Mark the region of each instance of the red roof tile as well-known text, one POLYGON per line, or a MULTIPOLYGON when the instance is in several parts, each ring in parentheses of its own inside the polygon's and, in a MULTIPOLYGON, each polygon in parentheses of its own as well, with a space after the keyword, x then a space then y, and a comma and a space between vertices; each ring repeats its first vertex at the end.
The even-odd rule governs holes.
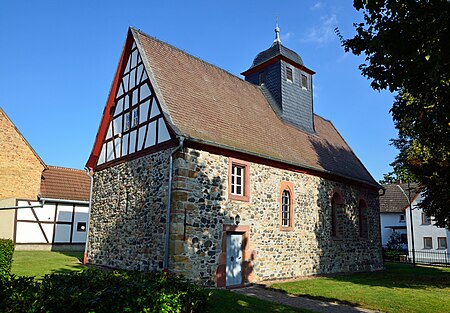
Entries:
POLYGON ((90 179, 83 170, 79 170, 75 169, 52 166, 48 166, 48 168, 42 172, 40 198, 62 199, 67 200, 88 201, 89 200, 90 186, 90 179))
POLYGON ((316 134, 308 134, 282 122, 271 107, 260 88, 245 81, 217 67, 192 56, 174 47, 133 29, 132 30, 148 70, 156 83, 162 97, 161 101, 166 111, 166 116, 180 133, 190 139, 251 154, 297 166, 348 178, 367 183, 375 187, 379 186, 334 127, 331 122, 316 115, 314 119, 316 134))
MULTIPOLYGON (((380 213, 402 213, 409 206, 408 195, 408 183, 401 183, 399 184, 392 184, 382 185, 385 189, 384 195, 380 197, 380 213), (400 186, 406 194, 406 197, 405 195, 398 186, 400 186)), ((420 192, 417 184, 411 184, 410 189, 411 187, 410 194, 412 202, 416 199, 420 192)))

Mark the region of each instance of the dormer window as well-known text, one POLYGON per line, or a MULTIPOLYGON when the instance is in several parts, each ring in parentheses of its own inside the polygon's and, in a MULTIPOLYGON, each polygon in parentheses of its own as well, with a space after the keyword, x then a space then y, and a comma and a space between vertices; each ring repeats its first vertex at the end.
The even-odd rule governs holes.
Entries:
POLYGON ((259 83, 259 85, 263 85, 265 82, 265 74, 264 72, 260 72, 258 77, 259 83))
POLYGON ((308 89, 308 79, 306 75, 302 74, 301 77, 302 88, 307 89, 308 89))
POLYGON ((288 67, 286 67, 286 77, 287 81, 293 82, 293 73, 292 68, 288 67))

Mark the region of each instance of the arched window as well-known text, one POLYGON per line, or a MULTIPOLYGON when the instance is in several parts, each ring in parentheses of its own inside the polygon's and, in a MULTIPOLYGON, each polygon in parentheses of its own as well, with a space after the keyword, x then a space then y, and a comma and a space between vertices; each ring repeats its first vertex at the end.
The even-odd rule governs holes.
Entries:
POLYGON ((342 198, 339 193, 335 192, 332 197, 331 202, 331 236, 335 239, 341 239, 343 234, 343 212, 344 206, 342 198))
POLYGON ((284 181, 281 184, 280 197, 279 202, 280 200, 280 229, 285 231, 286 230, 293 230, 294 224, 293 216, 294 214, 294 208, 295 204, 294 197, 293 183, 284 181))
POLYGON ((284 227, 288 227, 292 226, 290 224, 290 194, 288 190, 284 190, 282 194, 282 205, 281 216, 282 214, 281 222, 281 226, 284 227))
POLYGON ((359 230, 359 237, 362 238, 367 239, 368 237, 368 226, 367 207, 366 202, 362 199, 361 199, 358 204, 358 210, 359 230))

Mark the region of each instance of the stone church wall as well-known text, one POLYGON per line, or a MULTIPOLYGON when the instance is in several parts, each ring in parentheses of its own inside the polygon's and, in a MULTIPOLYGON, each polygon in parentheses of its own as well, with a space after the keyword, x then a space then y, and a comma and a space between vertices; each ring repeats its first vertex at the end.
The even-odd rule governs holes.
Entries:
MULTIPOLYGON (((247 228, 243 267, 246 280, 254 282, 265 280, 284 279, 317 274, 375 270, 382 268, 378 194, 360 187, 351 186, 302 173, 289 171, 254 163, 250 163, 250 202, 228 200, 228 176, 229 158, 224 156, 193 149, 185 148, 183 152, 178 152, 174 159, 174 169, 171 218, 170 259, 170 270, 187 276, 206 285, 218 285, 221 277, 225 254, 223 250, 224 229, 234 224, 234 216, 240 215, 240 228, 247 228), (292 182, 295 196, 294 226, 292 231, 280 230, 280 190, 282 182, 292 182), (331 208, 330 201, 333 191, 339 191, 344 201, 344 207, 341 215, 343 236, 338 240, 331 239, 331 208), (358 212, 357 204, 360 198, 365 199, 368 207, 368 239, 359 239, 358 212)), ((114 267, 142 270, 161 269, 164 256, 165 224, 169 155, 169 150, 142 157, 95 173, 89 244, 89 259, 92 263, 114 267)))
POLYGON ((88 262, 98 265, 117 268, 149 271, 163 268, 166 221, 169 162, 170 149, 149 155, 96 172, 94 176, 93 194, 90 227, 89 238, 88 262))
POLYGON ((229 158, 199 150, 186 149, 175 162, 176 166, 174 192, 177 196, 177 210, 174 215, 171 233, 171 265, 172 269, 209 285, 217 284, 218 263, 223 263, 223 225, 234 225, 234 216, 239 215, 241 220, 240 226, 249 228, 248 253, 244 253, 243 272, 248 281, 284 279, 317 274, 376 270, 382 268, 380 241, 379 209, 378 194, 363 189, 305 174, 280 169, 254 163, 250 164, 250 202, 228 201, 228 174, 229 158), (294 226, 292 231, 280 230, 280 190, 282 181, 293 182, 295 198, 294 226), (343 237, 338 240, 331 239, 331 208, 330 201, 333 191, 339 191, 343 198, 345 205, 341 216, 343 237), (368 239, 360 239, 359 233, 357 204, 360 197, 366 200, 368 208, 368 239))

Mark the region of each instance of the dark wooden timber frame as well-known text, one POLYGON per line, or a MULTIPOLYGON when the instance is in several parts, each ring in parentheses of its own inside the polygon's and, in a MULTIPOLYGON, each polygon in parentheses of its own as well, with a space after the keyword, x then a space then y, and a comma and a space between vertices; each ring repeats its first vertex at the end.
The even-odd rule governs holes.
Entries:
MULTIPOLYGON (((129 28, 127 37, 111 88, 103 115, 92 151, 86 166, 96 171, 130 160, 137 158, 144 155, 176 146, 177 142, 175 138, 175 132, 167 121, 156 95, 154 88, 151 84, 149 78, 149 74, 144 65, 144 70, 147 75, 146 81, 151 92, 151 97, 154 97, 155 102, 161 114, 150 121, 148 120, 139 126, 145 125, 146 129, 149 123, 155 121, 160 122, 159 118, 162 118, 168 130, 171 139, 158 145, 158 123, 156 126, 156 143, 155 145, 113 160, 106 162, 107 151, 105 151, 105 162, 98 166, 97 164, 107 133, 110 123, 113 120, 116 102, 116 96, 125 71, 128 59, 132 49, 138 49, 138 44, 136 41, 136 48, 132 46, 135 42, 133 34, 129 28)), ((146 100, 142 99, 136 107, 146 100)), ((133 90, 128 92, 129 93, 138 88, 137 85, 133 90)), ((130 132, 139 127, 128 130, 130 132)), ((139 64, 143 61, 141 56, 139 64)), ((144 145, 147 138, 145 134, 144 145)), ((136 140, 138 140, 138 134, 136 134, 136 140)), ((115 152, 115 146, 113 143, 113 148, 115 152)), ((149 100, 151 105, 152 98, 149 100)), ((150 106, 148 112, 150 115, 150 106)), ((122 120, 122 128, 123 126, 123 118, 122 120)))
POLYGON ((137 59, 134 65, 130 62, 123 62, 123 68, 120 73, 120 80, 117 80, 117 87, 113 105, 110 107, 109 112, 105 110, 105 114, 109 114, 108 129, 111 124, 111 137, 103 141, 101 147, 105 146, 104 157, 104 162, 96 168, 103 167, 104 164, 110 165, 117 159, 127 160, 130 155, 162 144, 158 142, 159 134, 159 123, 164 123, 168 129, 170 137, 173 140, 173 136, 163 116, 161 107, 149 78, 137 46, 134 44, 125 54, 124 60, 131 60, 130 57, 134 54, 137 59), (147 148, 144 148, 147 140, 148 128, 151 123, 155 123, 155 144, 147 148), (149 102, 147 115, 144 122, 139 121, 141 114, 140 105, 149 102), (120 147, 120 152, 116 148, 116 140, 122 140, 126 137, 127 143, 127 148, 123 156, 123 143, 120 147), (141 94, 141 87, 146 85, 149 87, 150 94, 143 98, 141 94), (152 110, 152 105, 156 105, 160 113, 150 118, 152 110), (121 119, 121 125, 122 129, 115 129, 113 120, 121 119), (137 145, 139 144, 139 131, 144 131, 144 136, 142 142, 142 146, 137 145), (115 112, 119 102, 122 102, 122 110, 116 114, 115 112), (112 148, 113 159, 108 162, 108 154, 110 154, 112 148), (127 86, 122 86, 127 75, 128 75, 127 86), (135 132, 134 143, 131 142, 131 134, 135 132), (133 73, 134 86, 131 86, 131 74, 133 73), (133 114, 137 114, 137 123, 134 123, 134 118, 133 114), (130 123, 129 127, 126 127, 127 121, 126 117, 127 115, 130 123), (130 146, 134 144, 134 151, 130 153, 130 146), (142 70, 138 76, 138 69, 141 66, 142 70))
MULTIPOLYGON (((67 244, 85 244, 82 242, 73 242, 73 231, 75 227, 75 209, 77 205, 80 206, 88 207, 88 205, 78 204, 65 204, 72 207, 71 221, 57 221, 58 203, 56 202, 46 202, 46 204, 50 204, 55 205, 54 214, 54 219, 51 221, 40 221, 35 210, 37 208, 30 208, 35 220, 19 220, 17 216, 18 214, 18 210, 15 210, 14 224, 14 230, 13 239, 15 244, 20 245, 49 245, 58 244, 62 245, 67 244), (35 224, 37 223, 46 242, 42 243, 30 242, 31 243, 23 242, 17 243, 17 226, 19 222, 24 223, 31 223, 35 224), (56 229, 58 225, 70 225, 70 238, 68 242, 55 242, 56 229), (53 225, 53 235, 50 241, 45 232, 42 225, 49 224, 53 225)), ((21 201, 27 202, 27 204, 31 206, 33 202, 37 202, 32 200, 20 199, 16 199, 16 206, 21 201)))

